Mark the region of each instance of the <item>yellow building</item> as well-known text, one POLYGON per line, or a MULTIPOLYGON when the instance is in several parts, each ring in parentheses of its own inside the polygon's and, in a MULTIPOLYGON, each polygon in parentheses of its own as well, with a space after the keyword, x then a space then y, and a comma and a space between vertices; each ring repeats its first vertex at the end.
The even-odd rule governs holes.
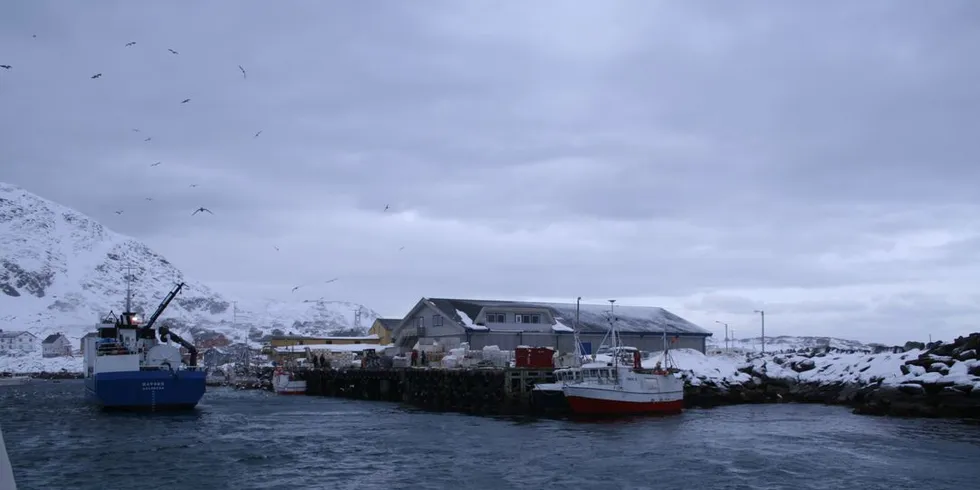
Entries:
POLYGON ((399 318, 377 318, 369 330, 369 334, 377 336, 381 345, 387 345, 392 343, 392 330, 403 320, 399 318))
POLYGON ((329 344, 341 345, 358 344, 380 344, 380 339, 378 335, 371 335, 360 337, 310 337, 289 335, 283 336, 272 336, 268 344, 273 348, 292 346, 318 345, 329 344))

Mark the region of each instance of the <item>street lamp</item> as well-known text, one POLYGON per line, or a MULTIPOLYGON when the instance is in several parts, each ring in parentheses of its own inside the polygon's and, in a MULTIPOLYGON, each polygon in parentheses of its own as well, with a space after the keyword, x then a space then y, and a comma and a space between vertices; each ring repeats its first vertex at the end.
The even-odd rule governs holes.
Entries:
POLYGON ((764 310, 755 310, 755 313, 759 313, 761 317, 761 338, 762 342, 761 345, 761 349, 762 353, 765 353, 765 314, 764 310))
POLYGON ((725 329, 725 346, 726 352, 729 352, 729 329, 728 331, 729 326, 726 322, 716 321, 716 323, 723 325, 724 325, 725 329))

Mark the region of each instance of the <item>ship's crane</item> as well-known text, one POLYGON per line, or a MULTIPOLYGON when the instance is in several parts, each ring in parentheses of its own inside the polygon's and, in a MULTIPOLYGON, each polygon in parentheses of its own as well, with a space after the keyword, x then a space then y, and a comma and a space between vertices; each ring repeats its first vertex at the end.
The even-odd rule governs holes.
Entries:
MULTIPOLYGON (((158 318, 186 284, 182 282, 176 285, 165 297, 156 310, 145 324, 140 328, 140 337, 147 339, 154 339, 154 333, 152 327, 158 318)), ((186 349, 190 355, 189 366, 197 366, 197 348, 192 344, 188 342, 165 326, 162 326, 158 329, 161 342, 167 342, 168 338, 174 341, 186 349)))

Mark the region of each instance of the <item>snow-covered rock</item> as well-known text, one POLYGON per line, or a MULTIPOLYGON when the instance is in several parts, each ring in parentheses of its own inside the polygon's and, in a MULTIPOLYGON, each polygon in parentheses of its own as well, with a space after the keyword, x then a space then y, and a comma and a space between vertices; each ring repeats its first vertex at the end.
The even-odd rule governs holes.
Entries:
MULTIPOLYGON (((187 284, 159 320, 168 323, 180 334, 199 338, 209 332, 219 333, 234 341, 244 341, 246 335, 254 339, 276 332, 315 335, 325 335, 340 331, 350 334, 355 330, 355 312, 360 311, 360 329, 362 335, 379 314, 359 304, 333 301, 260 301, 223 295, 201 282, 185 276, 175 265, 140 241, 112 231, 88 216, 12 185, 0 183, 0 330, 28 330, 41 339, 50 333, 61 332, 79 349, 79 339, 110 311, 118 313, 124 308, 127 274, 132 276, 134 311, 149 315, 178 281, 187 284), (237 315, 233 313, 233 301, 237 301, 237 315)), ((0 361, 0 370, 23 362, 42 363, 39 344, 37 358, 31 361, 0 361)))

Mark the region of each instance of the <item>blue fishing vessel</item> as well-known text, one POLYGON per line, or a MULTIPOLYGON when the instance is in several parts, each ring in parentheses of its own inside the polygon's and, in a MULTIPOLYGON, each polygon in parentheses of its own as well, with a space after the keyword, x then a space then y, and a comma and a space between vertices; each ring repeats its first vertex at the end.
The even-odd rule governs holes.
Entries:
POLYGON ((111 311, 99 327, 95 336, 88 336, 84 339, 85 391, 87 400, 106 409, 157 411, 191 409, 197 405, 206 391, 205 370, 197 366, 197 348, 164 326, 154 329, 153 324, 185 285, 181 282, 171 290, 145 324, 141 324, 139 316, 131 311, 131 292, 127 276, 126 311, 116 317, 111 311), (189 355, 188 363, 184 363, 179 348, 171 344, 171 341, 186 349, 189 355))

